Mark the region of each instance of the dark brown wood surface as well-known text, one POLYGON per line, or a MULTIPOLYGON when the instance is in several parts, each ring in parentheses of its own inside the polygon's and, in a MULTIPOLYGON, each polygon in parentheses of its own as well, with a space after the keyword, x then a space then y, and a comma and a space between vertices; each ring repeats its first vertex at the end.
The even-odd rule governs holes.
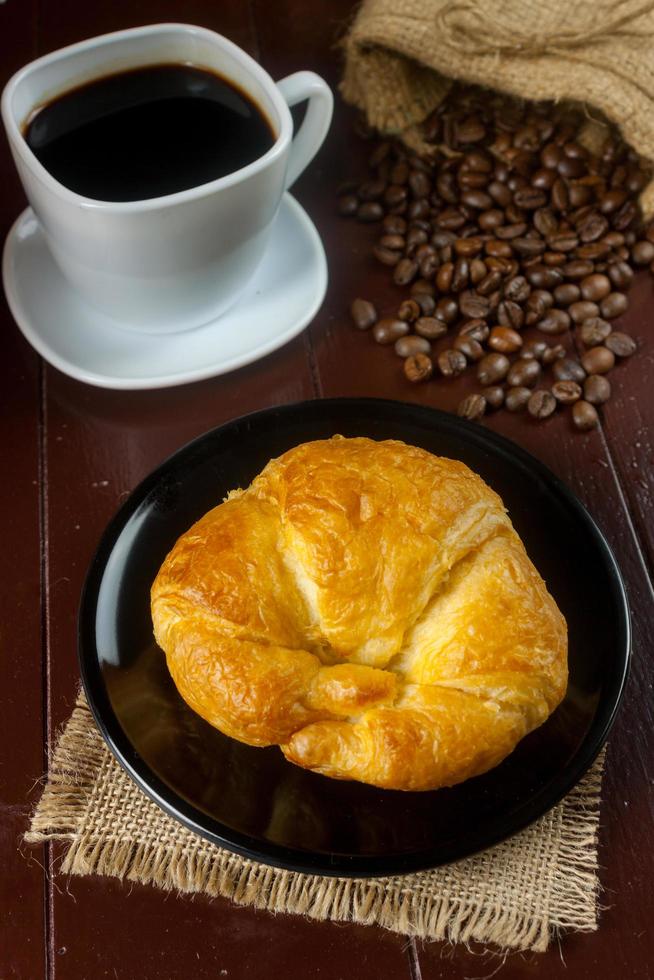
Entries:
MULTIPOLYGON (((77 604, 86 567, 105 524, 125 496, 162 459, 188 439, 232 417, 269 405, 321 396, 370 395, 416 401, 451 410, 471 382, 411 387, 404 381, 394 356, 351 328, 346 310, 354 294, 368 295, 392 307, 397 293, 369 256, 370 228, 343 223, 333 214, 335 185, 361 167, 365 149, 353 141, 349 113, 338 102, 334 124, 324 149, 295 189, 323 236, 330 268, 330 286, 324 305, 307 331, 280 351, 236 373, 199 384, 156 392, 121 393, 98 390, 72 381, 42 362, 21 338, 4 303, 1 309, 0 420, 2 552, 0 594, 1 691, 0 740, 0 980, 79 980, 106 977, 124 980, 199 980, 292 977, 305 980, 486 977, 497 971, 505 980, 535 976, 596 980, 654 976, 652 816, 654 812, 652 665, 654 530, 652 499, 654 395, 654 289, 645 275, 636 284, 627 326, 641 339, 642 353, 612 373, 614 396, 600 431, 579 436, 561 416, 540 425, 501 412, 487 423, 537 455, 572 487, 592 513, 614 549, 627 583, 634 622, 634 659, 628 691, 611 739, 603 795, 600 849, 603 913, 597 934, 566 937, 545 955, 510 955, 505 962, 457 947, 412 942, 375 928, 317 923, 238 908, 223 900, 187 899, 103 878, 52 878, 60 853, 58 848, 29 849, 20 842, 55 733, 70 713, 78 683, 75 643, 77 604)), ((110 4, 10 0, 0 5, 0 62, 4 78, 35 55, 91 35, 138 24, 181 19, 221 31, 254 55, 277 78, 300 68, 316 69, 336 85, 339 73, 338 39, 353 9, 349 0, 314 0, 313 4, 191 0, 182 7, 167 0, 115 0, 110 4)), ((0 148, 0 221, 3 236, 25 203, 5 143, 0 148)))

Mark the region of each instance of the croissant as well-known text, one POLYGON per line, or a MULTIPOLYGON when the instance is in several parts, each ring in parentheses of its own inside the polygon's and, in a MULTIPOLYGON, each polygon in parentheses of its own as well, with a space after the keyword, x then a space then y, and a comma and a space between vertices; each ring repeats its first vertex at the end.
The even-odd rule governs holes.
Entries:
POLYGON ((288 761, 328 776, 399 790, 427 790, 453 785, 498 765, 527 733, 543 723, 563 698, 567 682, 567 632, 565 620, 528 557, 498 495, 464 464, 400 442, 338 437, 301 444, 269 463, 246 490, 236 490, 180 537, 159 570, 151 592, 153 627, 176 687, 191 708, 226 735, 255 746, 278 744, 288 761))

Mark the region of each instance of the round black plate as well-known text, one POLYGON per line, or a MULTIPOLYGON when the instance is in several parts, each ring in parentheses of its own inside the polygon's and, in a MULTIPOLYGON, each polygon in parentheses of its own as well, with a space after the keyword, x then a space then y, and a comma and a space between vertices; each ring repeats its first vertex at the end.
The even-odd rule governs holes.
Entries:
POLYGON ((207 839, 258 860, 296 870, 354 876, 384 875, 428 868, 464 857, 515 833, 554 805, 583 775, 604 743, 622 693, 629 661, 630 629, 626 597, 619 570, 601 533, 573 494, 539 462, 513 444, 475 425, 427 408, 390 401, 345 399, 315 401, 266 410, 225 424, 179 450, 136 489, 106 530, 87 576, 80 612, 80 661, 85 690, 95 718, 113 753, 136 781, 161 807, 207 839), (398 439, 465 462, 501 495, 532 559, 568 621, 570 680, 566 698, 547 723, 524 739, 510 757, 492 771, 453 788, 423 793, 404 793, 330 779, 287 763, 278 748, 247 747, 213 729, 183 703, 169 676, 163 655, 153 641, 148 592, 161 562, 179 535, 234 488, 246 486, 271 458, 302 442, 336 434, 398 439))

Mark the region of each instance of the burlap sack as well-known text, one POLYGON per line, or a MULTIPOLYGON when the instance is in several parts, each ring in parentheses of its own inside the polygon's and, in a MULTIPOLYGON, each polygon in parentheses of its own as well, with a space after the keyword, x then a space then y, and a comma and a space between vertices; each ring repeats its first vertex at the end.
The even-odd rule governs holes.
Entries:
MULTIPOLYGON (((597 119, 583 138, 587 146, 596 136, 602 113, 619 127, 624 137, 641 155, 654 162, 654 2, 637 0, 505 0, 501 3, 483 3, 472 0, 364 0, 345 41, 346 61, 341 91, 345 99, 363 110, 370 124, 381 132, 409 136, 408 142, 416 147, 415 127, 441 102, 454 79, 482 85, 525 99, 584 102, 590 118, 597 119)), ((654 180, 643 191, 640 202, 647 217, 654 213, 654 180)))

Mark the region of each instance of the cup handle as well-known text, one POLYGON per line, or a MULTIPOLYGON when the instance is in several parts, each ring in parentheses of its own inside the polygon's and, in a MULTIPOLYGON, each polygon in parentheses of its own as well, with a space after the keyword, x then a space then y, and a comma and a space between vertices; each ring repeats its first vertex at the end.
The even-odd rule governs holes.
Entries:
POLYGON ((285 185, 286 190, 292 185, 311 161, 324 141, 331 121, 333 109, 333 95, 325 81, 312 71, 301 71, 291 75, 276 83, 284 99, 290 107, 304 100, 309 100, 305 117, 291 144, 285 185))

